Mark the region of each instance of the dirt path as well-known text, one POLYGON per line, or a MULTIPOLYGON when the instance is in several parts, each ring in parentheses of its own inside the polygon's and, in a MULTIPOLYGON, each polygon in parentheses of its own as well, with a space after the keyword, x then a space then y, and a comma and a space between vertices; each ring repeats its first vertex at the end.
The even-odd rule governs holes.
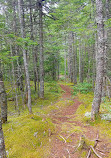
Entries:
MULTIPOLYGON (((81 103, 78 99, 77 96, 74 100, 72 97, 71 92, 71 88, 68 86, 64 85, 60 85, 62 89, 63 89, 65 93, 63 94, 61 99, 64 101, 65 101, 66 106, 59 111, 52 114, 52 120, 53 122, 56 126, 57 131, 55 135, 53 136, 51 153, 50 158, 82 158, 80 151, 73 154, 72 153, 75 149, 79 142, 81 135, 85 135, 88 139, 94 140, 95 139, 98 132, 98 129, 88 125, 85 125, 81 122, 76 121, 76 117, 75 114, 77 109, 81 103), (67 106, 68 100, 74 101, 73 102, 73 104, 67 106)), ((100 143, 99 147, 103 149, 103 146, 106 145, 106 141, 105 139, 105 143, 103 139, 102 144, 100 143)), ((92 155, 91 158, 96 158, 96 156, 92 155)), ((103 155, 102 155, 103 158, 108 157, 103 155)), ((107 145, 109 145, 108 143, 107 145)))

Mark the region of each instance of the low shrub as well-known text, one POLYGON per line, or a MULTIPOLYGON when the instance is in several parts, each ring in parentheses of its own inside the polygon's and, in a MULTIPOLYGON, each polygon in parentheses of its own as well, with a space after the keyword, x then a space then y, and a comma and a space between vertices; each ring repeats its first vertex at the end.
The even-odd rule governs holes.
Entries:
POLYGON ((84 83, 80 83, 74 86, 73 89, 74 90, 73 93, 75 96, 78 92, 79 93, 87 94, 87 93, 92 91, 92 84, 85 82, 84 83))

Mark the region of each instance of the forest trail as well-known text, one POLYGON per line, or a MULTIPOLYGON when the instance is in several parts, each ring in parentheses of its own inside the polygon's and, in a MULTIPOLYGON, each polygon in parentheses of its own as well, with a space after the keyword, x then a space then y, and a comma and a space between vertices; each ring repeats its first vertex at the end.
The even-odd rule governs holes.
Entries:
MULTIPOLYGON (((105 138, 105 136, 100 134, 100 132, 98 128, 90 125, 91 124, 86 123, 86 124, 81 121, 79 121, 76 119, 77 115, 76 116, 76 111, 81 104, 82 104, 78 99, 77 97, 73 98, 71 93, 72 89, 69 86, 65 85, 60 85, 62 89, 64 92, 60 100, 60 101, 63 100, 63 105, 65 101, 65 106, 61 109, 58 111, 53 112, 51 115, 52 120, 55 125, 57 130, 53 137, 51 147, 52 148, 51 151, 50 158, 83 158, 84 156, 84 152, 88 153, 88 151, 83 151, 83 155, 82 157, 81 154, 82 152, 78 151, 73 154, 71 153, 75 150, 79 143, 80 137, 83 135, 90 140, 94 140, 93 141, 97 138, 97 134, 98 134, 101 141, 102 142, 99 142, 97 146, 100 150, 104 151, 111 146, 111 143, 108 142, 107 138, 105 138), (73 104, 68 105, 68 101, 73 101, 73 104)), ((106 157, 108 158, 108 153, 105 153, 105 156, 102 152, 98 152, 99 155, 105 158, 106 157)), ((90 158, 95 158, 97 157, 93 154, 91 154, 90 158)), ((58 103, 59 105, 59 100, 58 103)))

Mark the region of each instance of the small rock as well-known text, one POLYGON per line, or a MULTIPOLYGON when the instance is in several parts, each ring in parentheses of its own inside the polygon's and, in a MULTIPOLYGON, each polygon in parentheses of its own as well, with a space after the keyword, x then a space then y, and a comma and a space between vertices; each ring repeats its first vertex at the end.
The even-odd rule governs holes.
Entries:
POLYGON ((104 120, 111 121, 111 114, 101 114, 101 119, 104 120))
POLYGON ((38 132, 35 132, 34 135, 34 137, 38 138, 37 137, 38 132))
POLYGON ((91 112, 86 112, 85 115, 86 117, 91 118, 91 112))

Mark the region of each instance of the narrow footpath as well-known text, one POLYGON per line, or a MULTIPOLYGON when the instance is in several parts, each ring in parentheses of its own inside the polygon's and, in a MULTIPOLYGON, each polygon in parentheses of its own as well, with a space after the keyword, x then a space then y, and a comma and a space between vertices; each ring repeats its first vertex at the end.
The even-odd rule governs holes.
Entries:
MULTIPOLYGON (((52 120, 55 125, 57 130, 54 135, 53 138, 51 146, 52 147, 50 157, 48 158, 84 158, 84 154, 82 157, 81 155, 81 151, 78 151, 73 154, 74 151, 78 145, 80 140, 80 137, 83 135, 90 140, 94 140, 99 132, 97 128, 94 127, 89 125, 90 124, 85 124, 81 121, 76 120, 76 111, 81 104, 82 104, 78 99, 77 97, 72 98, 72 92, 71 94, 72 89, 69 86, 65 85, 60 85, 62 89, 64 92, 61 98, 58 102, 58 105, 61 100, 62 100, 65 105, 58 111, 53 112, 51 115, 52 120), (71 102, 71 104, 68 103, 71 102)), ((111 144, 107 143, 107 140, 104 140, 104 138, 101 138, 101 142, 99 143, 98 148, 103 150, 104 146, 107 147, 110 145, 111 147, 111 144)), ((105 155, 99 152, 99 155, 103 158, 107 158, 108 156, 106 152, 105 155)), ((93 154, 89 157, 92 158, 96 158, 98 157, 93 154)))

